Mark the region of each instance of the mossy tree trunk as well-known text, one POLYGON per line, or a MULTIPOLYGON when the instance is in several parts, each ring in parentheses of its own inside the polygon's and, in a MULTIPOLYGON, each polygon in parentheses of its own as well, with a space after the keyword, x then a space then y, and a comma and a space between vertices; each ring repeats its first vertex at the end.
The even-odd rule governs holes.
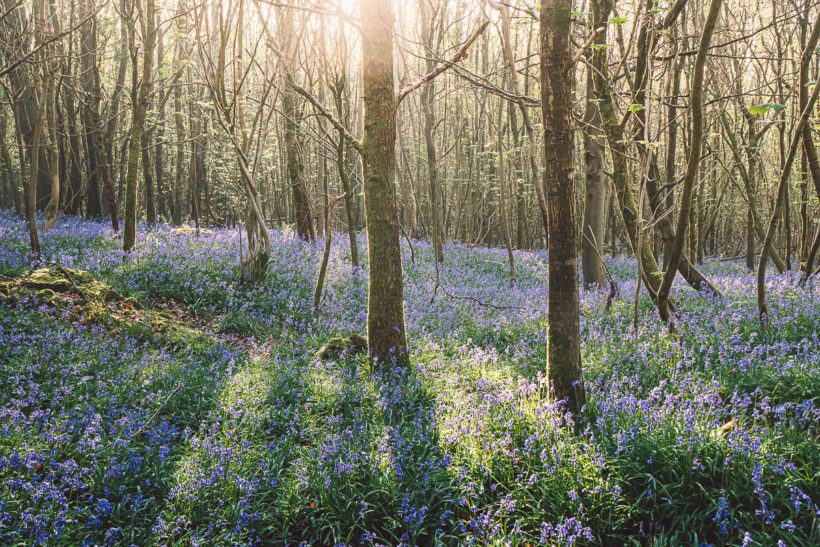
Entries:
POLYGON ((572 0, 543 0, 540 9, 540 35, 541 99, 544 124, 546 199, 548 207, 548 245, 549 255, 548 272, 549 294, 548 321, 548 352, 547 373, 552 394, 558 400, 565 400, 569 412, 578 413, 586 403, 581 362, 579 322, 579 284, 577 262, 577 217, 575 207, 575 180, 573 170, 573 136, 571 124, 573 79, 570 34, 572 0))
POLYGON ((360 0, 361 17, 364 114, 364 132, 361 149, 362 154, 370 281, 368 295, 368 315, 367 319, 368 347, 370 355, 381 362, 393 359, 404 362, 407 357, 403 294, 403 277, 400 244, 400 233, 394 180, 397 98, 394 91, 393 48, 393 16, 392 3, 381 0, 360 0))
MULTIPOLYGON (((123 239, 123 251, 129 251, 135 246, 136 232, 137 200, 138 176, 140 167, 139 163, 145 122, 151 84, 154 50, 156 38, 155 18, 156 14, 155 0, 146 0, 144 6, 139 2, 136 3, 139 19, 142 23, 144 40, 141 78, 135 95, 126 168, 125 191, 125 219, 123 239)), ((138 72, 137 51, 135 36, 136 28, 131 28, 129 39, 133 71, 138 72)))

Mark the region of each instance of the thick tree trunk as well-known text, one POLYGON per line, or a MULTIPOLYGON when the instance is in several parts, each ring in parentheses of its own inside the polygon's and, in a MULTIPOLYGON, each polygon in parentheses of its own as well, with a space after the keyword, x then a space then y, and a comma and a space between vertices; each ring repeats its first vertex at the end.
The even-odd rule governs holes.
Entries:
POLYGON ((393 80, 393 22, 392 3, 381 0, 360 0, 362 35, 362 71, 364 106, 364 134, 362 144, 362 157, 368 241, 368 258, 370 273, 368 297, 368 347, 370 355, 381 362, 392 360, 405 362, 407 358, 403 294, 403 276, 400 243, 400 233, 394 176, 397 102, 393 80))
POLYGON ((573 171, 573 137, 571 123, 572 97, 572 58, 570 36, 572 0, 543 0, 540 15, 541 43, 541 97, 544 125, 544 143, 546 151, 546 163, 545 178, 547 183, 549 270, 549 317, 547 374, 553 396, 558 400, 566 401, 567 409, 574 413, 580 412, 585 403, 585 395, 581 362, 579 322, 579 295, 577 257, 577 221, 575 207, 575 181, 573 171))

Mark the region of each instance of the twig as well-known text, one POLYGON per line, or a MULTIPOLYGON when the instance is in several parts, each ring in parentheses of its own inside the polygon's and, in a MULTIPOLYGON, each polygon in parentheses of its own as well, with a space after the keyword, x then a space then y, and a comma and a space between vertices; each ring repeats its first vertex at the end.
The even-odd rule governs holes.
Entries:
POLYGON ((467 40, 452 58, 440 64, 427 74, 422 77, 414 83, 408 85, 400 91, 397 96, 397 101, 401 102, 406 95, 430 81, 460 61, 466 54, 468 49, 473 43, 483 32, 489 24, 489 20, 485 20, 483 24, 467 40))
MULTIPOLYGON (((175 394, 182 389, 182 384, 177 383, 173 390, 159 407, 147 421, 141 426, 139 430, 130 437, 131 440, 135 438, 145 431, 150 424, 164 408, 175 394)), ((199 386, 190 386, 185 389, 191 389, 204 386, 204 384, 199 386)))
MULTIPOLYGON (((436 282, 433 299, 438 289, 440 289, 447 296, 452 299, 463 300, 468 300, 476 303, 484 307, 490 307, 494 309, 501 310, 513 309, 520 310, 525 308, 518 306, 501 306, 486 302, 474 297, 467 295, 454 295, 450 293, 437 281, 436 282)), ((433 300, 431 299, 431 304, 433 300)))
POLYGON ((573 57, 570 67, 571 68, 577 63, 592 43, 597 34, 605 31, 607 27, 601 27, 593 30, 587 39, 581 46, 579 50, 573 57))

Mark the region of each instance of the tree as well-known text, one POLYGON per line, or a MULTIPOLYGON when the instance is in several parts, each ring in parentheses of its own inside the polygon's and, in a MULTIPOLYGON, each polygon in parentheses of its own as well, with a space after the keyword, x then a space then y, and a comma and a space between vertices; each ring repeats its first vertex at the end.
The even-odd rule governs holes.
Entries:
POLYGON ((140 1, 135 2, 138 18, 141 23, 143 40, 142 70, 140 74, 138 63, 138 50, 136 42, 136 25, 132 25, 129 34, 129 47, 133 73, 132 77, 135 89, 132 94, 133 110, 127 161, 125 200, 125 221, 123 233, 123 250, 127 252, 134 247, 136 238, 137 192, 139 168, 142 141, 151 86, 153 60, 156 37, 156 17, 155 0, 146 0, 144 7, 140 1))
POLYGON ((548 208, 548 279, 549 285, 547 374, 551 392, 556 399, 565 401, 569 412, 578 413, 586 403, 581 362, 579 320, 580 313, 577 256, 578 228, 575 207, 575 178, 573 172, 572 95, 573 83, 570 33, 572 0, 543 0, 540 10, 540 31, 541 101, 544 125, 546 199, 548 208))
MULTIPOLYGON (((435 137, 434 133, 436 124, 434 114, 435 83, 431 80, 423 88, 420 95, 421 109, 423 116, 423 131, 427 163, 432 229, 431 234, 433 245, 435 261, 439 263, 443 262, 440 210, 439 185, 439 170, 435 144, 435 137)), ((420 12, 422 41, 424 48, 426 73, 435 69, 434 46, 434 33, 439 46, 440 45, 444 29, 444 24, 437 15, 441 13, 441 4, 433 4, 428 0, 420 0, 420 12)))
POLYGON ((368 243, 368 255, 370 274, 367 325, 369 355, 381 361, 392 359, 400 361, 406 360, 407 347, 405 327, 400 235, 394 175, 395 161, 396 119, 398 104, 393 81, 393 20, 392 3, 381 0, 360 0, 362 39, 362 79, 364 103, 364 132, 361 144, 368 243))
MULTIPOLYGON (((301 105, 297 104, 297 97, 293 87, 295 75, 290 67, 291 61, 284 61, 280 63, 284 88, 282 95, 282 103, 284 130, 284 137, 287 159, 288 182, 291 188, 297 235, 303 239, 313 241, 316 237, 308 194, 305 183, 304 164, 302 155, 303 143, 300 137, 301 105)), ((297 50, 295 38, 293 34, 293 17, 290 9, 286 7, 280 7, 277 13, 279 17, 277 28, 279 41, 285 48, 284 53, 288 60, 295 58, 297 50)))
POLYGON ((657 305, 661 319, 667 323, 669 319, 669 307, 668 303, 669 293, 680 263, 688 224, 690 220, 693 190, 700 163, 703 137, 703 81, 706 58, 721 9, 722 0, 712 0, 704 25, 695 62, 693 81, 691 90, 692 112, 692 129, 689 150, 689 157, 680 200, 680 207, 675 238, 672 243, 666 271, 657 294, 657 305))
POLYGON ((80 81, 84 95, 83 106, 83 117, 87 154, 89 195, 89 213, 99 214, 100 208, 99 184, 97 180, 102 180, 102 185, 108 204, 108 210, 113 229, 116 233, 119 229, 116 197, 105 147, 105 134, 100 108, 102 96, 100 74, 97 62, 97 18, 92 6, 92 0, 83 0, 81 7, 81 17, 88 17, 88 22, 80 27, 81 51, 81 74, 80 81))
POLYGON ((606 138, 600 127, 601 119, 594 93, 594 84, 591 71, 588 69, 586 79, 586 96, 584 120, 585 127, 584 136, 585 185, 585 202, 583 224, 582 259, 583 281, 585 286, 603 286, 607 283, 602 260, 606 218, 608 185, 606 175, 605 150, 602 141, 606 138))

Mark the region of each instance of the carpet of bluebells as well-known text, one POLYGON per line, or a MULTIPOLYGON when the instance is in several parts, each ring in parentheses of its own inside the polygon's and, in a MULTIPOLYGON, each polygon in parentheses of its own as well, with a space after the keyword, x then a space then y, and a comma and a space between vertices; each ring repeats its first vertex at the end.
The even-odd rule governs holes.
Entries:
MULTIPOLYGON (((345 237, 334 241, 320 316, 309 309, 321 249, 286 232, 272 232, 271 267, 264 287, 239 283, 240 237, 236 229, 175 230, 171 227, 139 228, 137 251, 123 259, 117 237, 105 222, 65 219, 41 235, 45 261, 85 270, 148 307, 159 297, 176 300, 207 319, 212 328, 157 332, 75 321, 69 313, 32 298, 0 303, 0 545, 595 545, 820 545, 820 284, 800 285, 795 274, 768 277, 772 327, 761 331, 756 318, 754 276, 734 262, 709 262, 703 267, 723 296, 709 298, 677 284, 674 295, 681 315, 674 333, 663 327, 645 295, 635 304, 635 262, 627 257, 607 259, 621 292, 608 311, 605 291, 583 291, 581 327, 588 406, 574 422, 544 394, 547 270, 544 252, 515 252, 519 283, 510 289, 504 251, 447 244, 438 288, 431 248, 421 241, 404 247, 406 317, 412 356, 410 368, 375 367, 359 354, 318 361, 314 353, 328 338, 364 332, 368 268, 352 269, 345 237)), ((24 276, 31 259, 23 221, 0 210, 0 276, 24 276)))

